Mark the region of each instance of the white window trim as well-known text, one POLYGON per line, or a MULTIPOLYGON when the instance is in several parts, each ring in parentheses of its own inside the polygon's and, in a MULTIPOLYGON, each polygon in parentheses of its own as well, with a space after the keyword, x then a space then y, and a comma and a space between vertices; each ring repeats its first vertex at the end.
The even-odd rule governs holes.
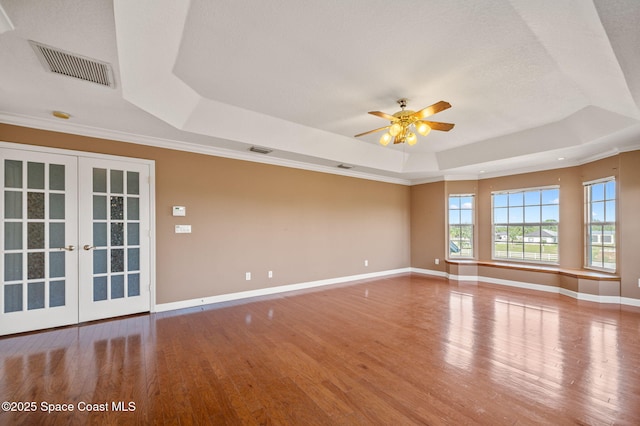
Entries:
MULTIPOLYGON (((618 192, 619 191, 616 176, 608 176, 610 177, 601 178, 589 181, 583 182, 584 194, 583 193, 584 201, 583 207, 584 209, 584 228, 583 232, 584 242, 583 265, 584 269, 592 270, 609 273, 616 273, 618 270, 618 256, 619 252, 618 237, 618 205, 619 201, 618 192), (615 193, 615 200, 616 206, 614 244, 616 251, 616 267, 613 269, 588 265, 589 252, 593 243, 590 238, 589 227, 591 225, 588 205, 589 207, 590 201, 587 195, 588 188, 595 184, 611 182, 611 181, 616 182, 615 193)), ((604 243, 602 242, 597 245, 601 245, 604 243)))
MULTIPOLYGON (((496 258, 495 253, 495 242, 494 237, 495 223, 494 212, 495 208, 494 203, 494 195, 499 195, 524 192, 530 191, 556 189, 560 190, 560 185, 549 185, 545 186, 541 186, 493 191, 491 193, 491 252, 491 256, 492 260, 503 262, 508 262, 516 264, 521 263, 534 264, 552 266, 560 266, 560 259, 559 240, 556 244, 558 248, 558 258, 557 262, 547 262, 539 260, 518 259, 496 258)), ((560 220, 555 224, 558 228, 558 238, 560 233, 560 220)), ((558 207, 560 211, 560 202, 558 202, 558 207)))
POLYGON ((466 193, 460 194, 456 193, 447 194, 447 202, 445 218, 446 218, 446 225, 445 223, 446 231, 446 259, 453 260, 464 260, 475 259, 477 251, 476 236, 476 215, 477 195, 474 193, 466 193), (452 257, 450 253, 450 228, 449 217, 450 205, 449 201, 450 197, 473 197, 472 220, 471 226, 472 228, 472 256, 458 256, 452 257))

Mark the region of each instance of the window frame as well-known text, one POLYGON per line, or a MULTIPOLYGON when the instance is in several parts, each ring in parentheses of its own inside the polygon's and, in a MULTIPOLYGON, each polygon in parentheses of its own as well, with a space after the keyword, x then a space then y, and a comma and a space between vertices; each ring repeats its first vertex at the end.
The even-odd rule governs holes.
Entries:
POLYGON ((477 199, 476 194, 470 193, 456 194, 447 194, 447 224, 446 228, 447 236, 447 246, 446 251, 448 260, 459 260, 474 259, 476 251, 476 242, 475 233, 476 229, 475 225, 476 219, 476 207, 477 199), (452 255, 451 246, 452 241, 460 250, 460 254, 464 250, 461 246, 461 239, 455 240, 451 240, 451 232, 452 226, 462 228, 463 226, 471 228, 470 237, 470 255, 452 255), (460 199, 465 198, 471 198, 472 202, 471 208, 467 208, 451 209, 451 199, 456 198, 460 199), (467 211, 471 211, 471 223, 462 223, 461 214, 462 210, 467 211), (460 219, 457 223, 451 224, 451 211, 458 211, 460 219))
POLYGON ((494 261, 521 263, 531 263, 555 266, 560 265, 560 189, 560 185, 548 185, 544 186, 493 191, 491 193, 491 254, 494 261), (496 209, 504 209, 509 213, 511 208, 521 210, 522 218, 520 222, 511 222, 508 214, 505 222, 496 222, 496 209), (496 243, 502 242, 496 239, 496 228, 504 228, 508 229, 505 241, 507 246, 506 257, 497 257, 496 252, 496 243), (557 206, 557 222, 543 222, 544 213, 542 207, 557 206), (509 242, 509 227, 522 227, 521 242, 509 242), (537 242, 526 240, 526 227, 534 227, 540 229, 540 235, 537 242), (556 190, 558 194, 558 203, 544 203, 543 198, 543 191, 556 190), (553 242, 543 241, 542 232, 545 226, 550 227, 555 227, 556 233, 553 242), (538 222, 527 222, 525 209, 537 207, 539 212, 538 222), (539 259, 526 258, 526 245, 538 244, 539 259), (555 260, 543 260, 545 246, 555 246, 555 260), (522 257, 510 257, 510 244, 522 245, 522 257), (535 204, 527 204, 526 193, 540 192, 539 202, 535 204), (507 195, 507 205, 495 207, 496 195, 507 195), (510 198, 522 197, 522 204, 510 205, 510 198))
POLYGON ((618 186, 615 175, 604 178, 583 182, 584 198, 584 251, 583 262, 584 268, 594 270, 611 273, 615 273, 618 268, 618 192, 618 186), (594 222, 592 215, 594 203, 602 203, 605 220, 601 222, 594 222), (602 266, 592 265, 593 245, 600 247, 602 254, 602 266), (604 257, 605 247, 612 249, 615 260, 613 268, 607 267, 604 257), (602 200, 592 200, 593 186, 604 184, 602 200), (605 241, 606 237, 604 228, 613 225, 614 229, 613 234, 608 235, 612 240, 611 244, 605 241), (607 211, 610 202, 613 202, 614 215, 613 222, 609 221, 607 211), (607 183, 614 183, 613 198, 607 198, 607 183), (593 234, 592 229, 594 223, 598 223, 602 227, 600 233, 593 234), (599 237, 594 244, 593 237, 599 237))

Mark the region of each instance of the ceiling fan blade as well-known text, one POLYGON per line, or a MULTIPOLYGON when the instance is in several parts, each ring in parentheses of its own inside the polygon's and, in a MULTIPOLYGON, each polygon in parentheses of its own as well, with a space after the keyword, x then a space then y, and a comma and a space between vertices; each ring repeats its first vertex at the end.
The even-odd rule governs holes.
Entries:
POLYGON ((418 119, 422 119, 442 111, 447 109, 451 107, 449 103, 445 101, 440 101, 436 103, 417 112, 413 115, 418 119))
POLYGON ((377 111, 371 111, 368 113, 388 120, 394 122, 399 120, 398 118, 383 112, 377 111))
POLYGON ((435 130, 444 131, 448 131, 452 129, 455 125, 456 124, 451 123, 435 122, 423 120, 431 129, 435 130))
POLYGON ((383 130, 387 129, 391 126, 386 126, 384 127, 372 130, 359 134, 358 134, 353 137, 358 137, 373 133, 383 130))

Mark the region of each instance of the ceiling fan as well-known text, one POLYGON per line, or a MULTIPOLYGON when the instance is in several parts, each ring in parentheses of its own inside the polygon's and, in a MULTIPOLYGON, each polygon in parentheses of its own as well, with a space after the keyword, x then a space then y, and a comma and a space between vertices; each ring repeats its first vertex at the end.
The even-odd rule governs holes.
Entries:
POLYGON ((414 130, 421 135, 426 136, 431 130, 448 131, 454 127, 454 124, 450 123, 427 121, 423 119, 425 118, 452 107, 448 102, 441 101, 416 112, 411 110, 405 110, 408 99, 402 98, 397 101, 402 110, 391 115, 378 111, 371 111, 370 114, 386 119, 390 121, 390 125, 362 133, 354 136, 358 137, 384 130, 389 130, 380 139, 380 143, 384 146, 388 145, 393 139, 393 144, 406 143, 410 145, 415 145, 417 141, 417 135, 411 130, 414 130))

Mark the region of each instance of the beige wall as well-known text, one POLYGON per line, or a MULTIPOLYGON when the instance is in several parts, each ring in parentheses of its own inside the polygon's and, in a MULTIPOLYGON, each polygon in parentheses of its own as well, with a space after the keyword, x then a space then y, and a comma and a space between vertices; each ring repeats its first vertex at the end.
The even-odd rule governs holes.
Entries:
POLYGON ((444 232, 445 214, 445 182, 437 182, 411 186, 411 266, 419 268, 445 272, 445 254, 446 236, 444 232), (435 259, 439 259, 441 264, 435 265, 435 259))
POLYGON ((402 268, 410 266, 410 187, 346 177, 111 141, 5 125, 0 124, 0 140, 5 141, 149 159, 156 161, 156 188, 157 304, 282 285, 402 268), (188 209, 186 218, 176 218, 171 215, 172 205, 184 205, 188 209), (193 234, 174 234, 174 224, 192 224, 193 234), (252 272, 252 281, 245 281, 245 272, 252 272), (273 270, 273 279, 267 279, 268 270, 273 270), (369 260, 369 267, 364 267, 364 260, 369 260))
MULTIPOLYGON (((156 160, 157 304, 262 288, 413 266, 413 267, 445 272, 447 194, 476 193, 476 251, 478 260, 491 260, 491 191, 553 185, 561 185, 560 227, 560 266, 567 268, 582 268, 584 254, 583 217, 583 182, 616 175, 619 194, 619 273, 622 277, 621 296, 640 299, 640 219, 640 151, 625 153, 580 166, 480 180, 435 182, 410 187, 132 144, 38 130, 0 124, 0 140, 5 141, 156 160), (171 216, 172 205, 187 206, 187 217, 178 219, 171 216), (175 235, 174 224, 193 225, 193 234, 175 235), (252 272, 253 280, 245 281, 245 272, 252 272), (266 278, 269 270, 275 272, 272 279, 266 278)), ((518 280, 517 276, 501 270, 499 278, 518 280)))
POLYGON ((619 233, 620 249, 620 269, 622 281, 621 296, 626 297, 640 299, 640 289, 639 285, 640 275, 640 150, 621 154, 619 164, 619 183, 618 190, 620 194, 618 217, 620 225, 619 233))

